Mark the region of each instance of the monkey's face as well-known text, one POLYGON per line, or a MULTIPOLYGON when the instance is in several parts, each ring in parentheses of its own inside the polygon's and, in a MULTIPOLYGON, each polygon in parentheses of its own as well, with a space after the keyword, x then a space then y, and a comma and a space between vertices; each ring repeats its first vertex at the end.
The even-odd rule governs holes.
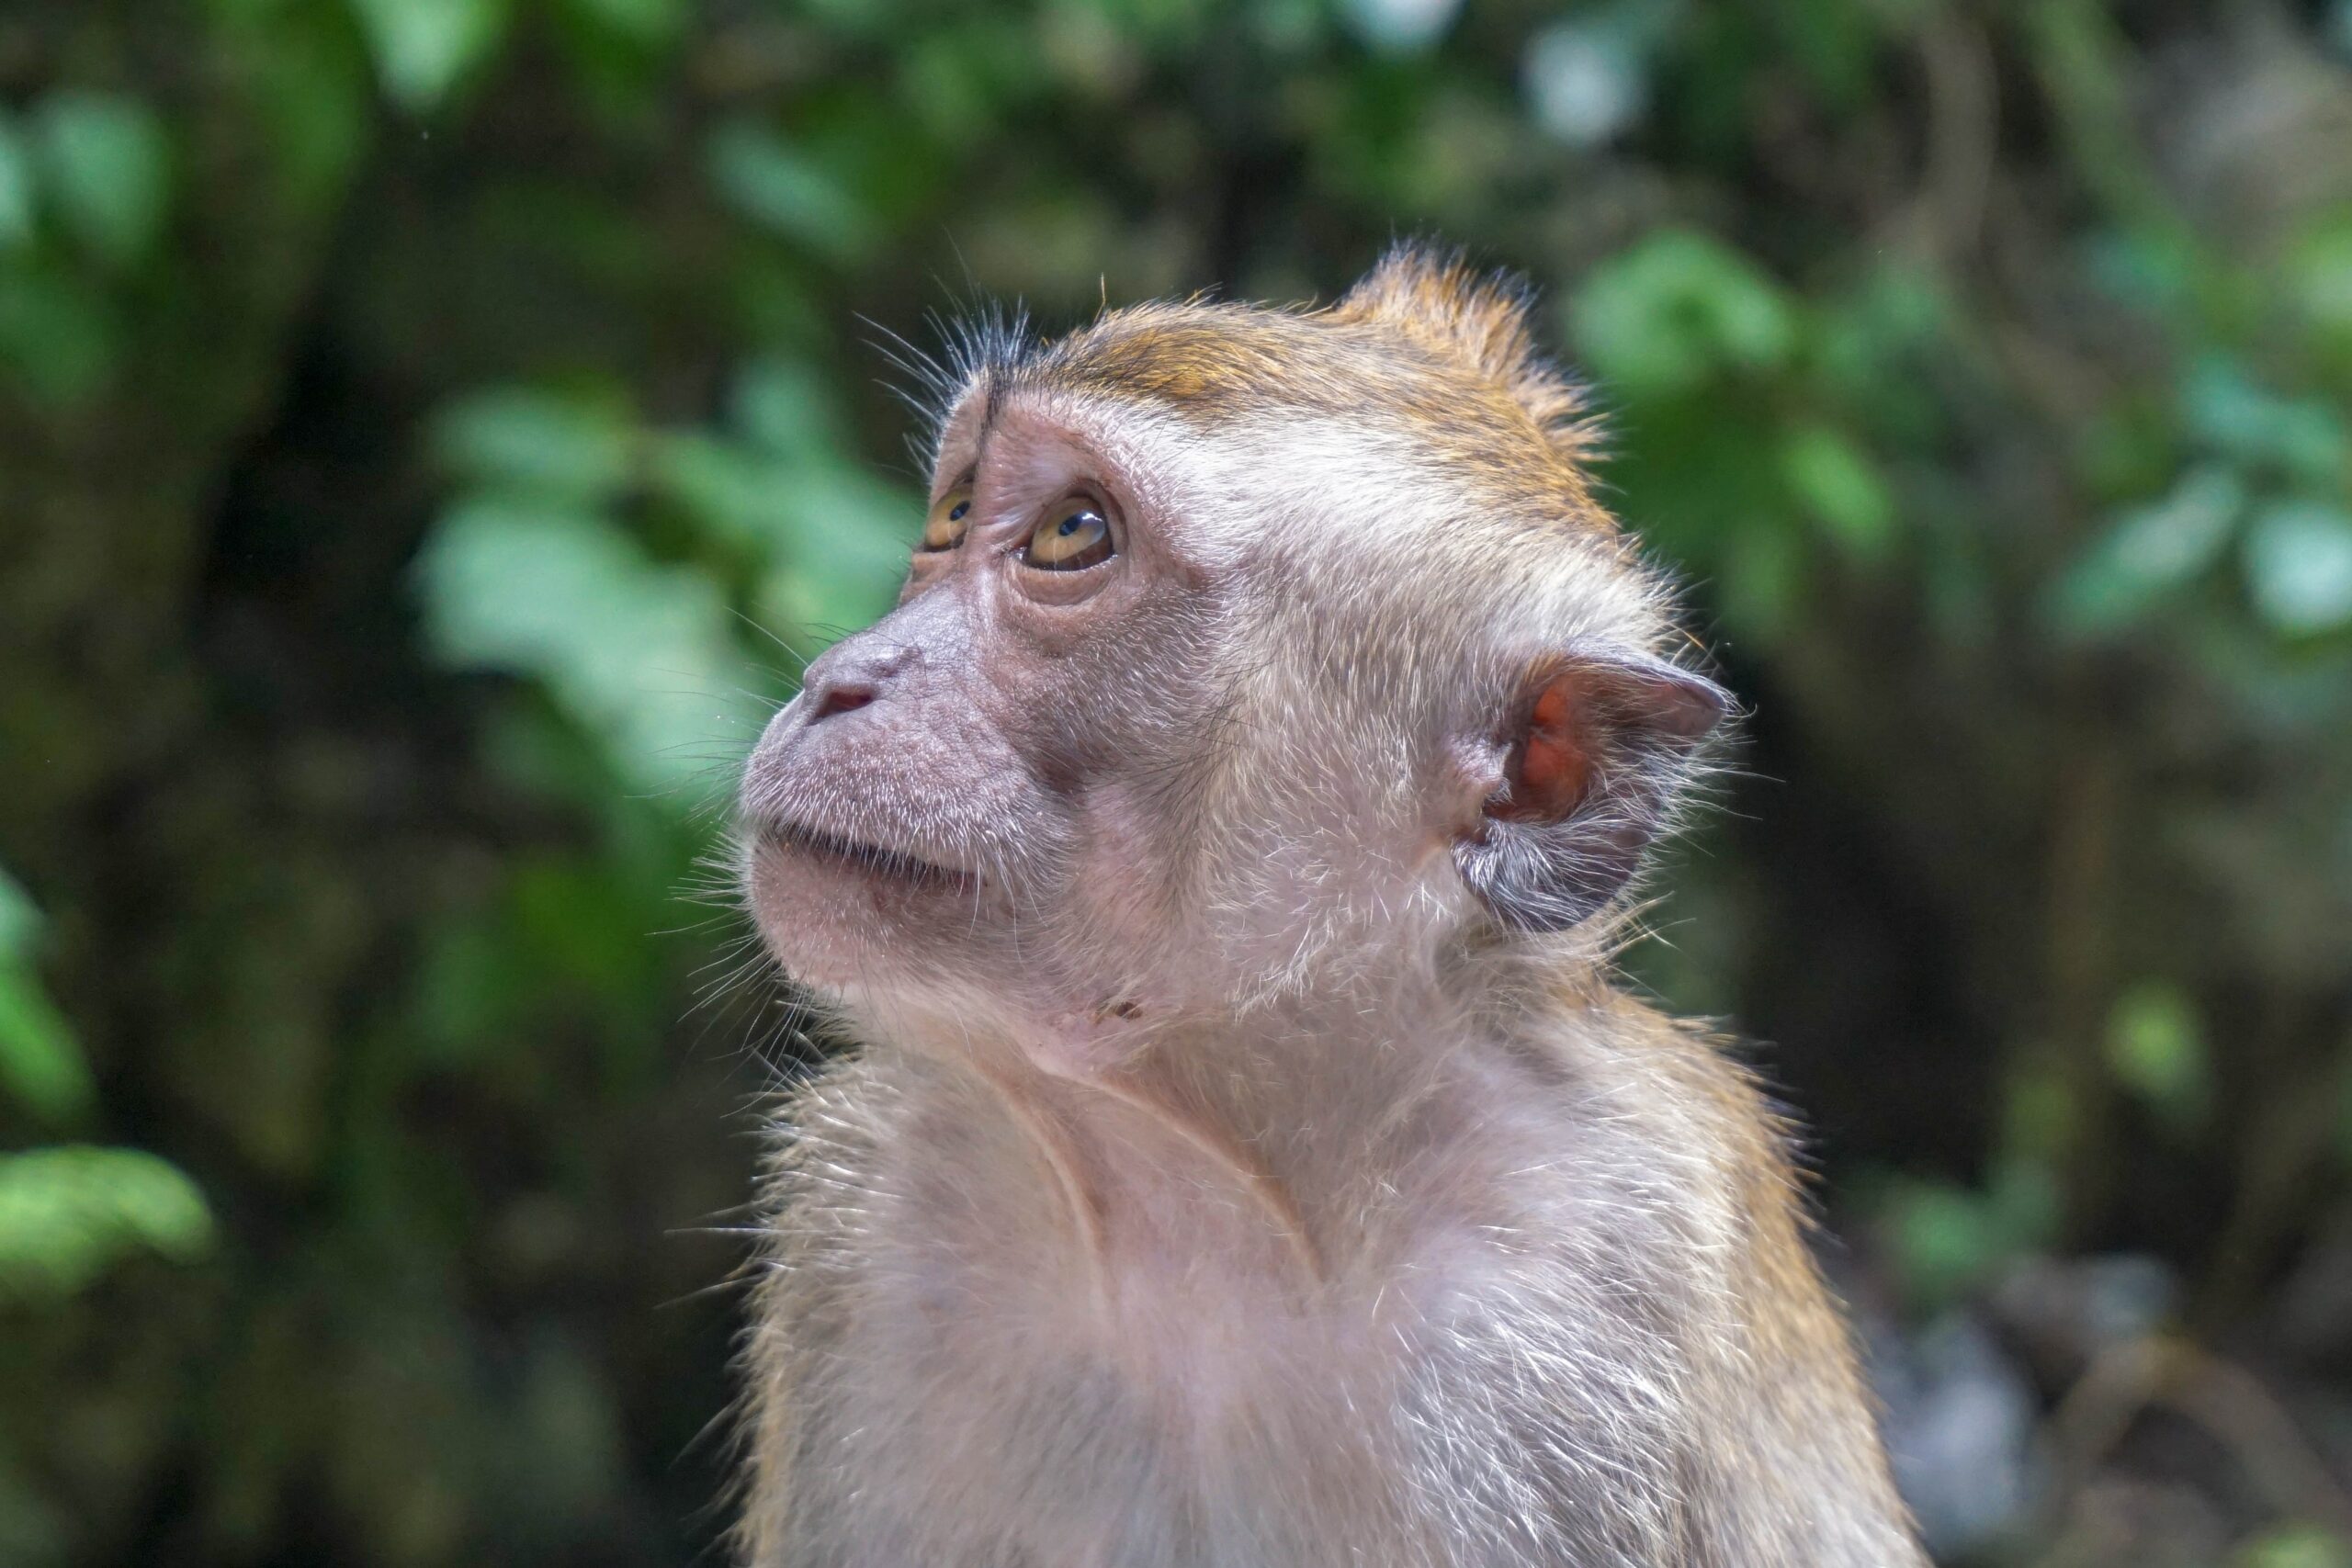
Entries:
POLYGON ((800 694, 771 722, 747 769, 750 894, 764 934, 796 978, 857 1006, 1012 1006, 1029 1015, 1133 1006, 1166 967, 1195 878, 1220 745, 1221 655, 1237 629, 1232 554, 1190 525, 1185 473, 1157 459, 1148 421, 1123 421, 1064 400, 1015 397, 959 412, 944 434, 929 518, 896 611, 811 662, 800 694))
POLYGON ((929 520, 897 610, 811 663, 801 693, 771 724, 746 770, 747 882, 762 931, 789 972, 858 1014, 1051 1021, 1213 1013, 1355 980, 1421 971, 1465 925, 1510 936, 1574 931, 1611 900, 1663 813, 1690 748, 1723 711, 1719 693, 1649 652, 1665 629, 1653 588, 1586 499, 1581 478, 1505 382, 1382 321, 1194 307, 1106 322, 1051 349, 976 367, 942 428, 929 520))

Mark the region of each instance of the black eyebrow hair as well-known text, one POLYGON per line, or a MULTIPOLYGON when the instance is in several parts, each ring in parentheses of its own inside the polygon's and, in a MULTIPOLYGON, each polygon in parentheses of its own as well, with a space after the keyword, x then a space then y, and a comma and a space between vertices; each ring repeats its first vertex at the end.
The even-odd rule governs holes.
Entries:
POLYGON ((986 457, 990 438, 994 433, 998 404, 997 397, 992 394, 984 408, 982 422, 977 434, 972 456, 966 471, 972 481, 976 482, 978 470, 986 457))
POLYGON ((997 427, 1012 378, 1003 367, 991 365, 981 372, 985 378, 980 423, 976 435, 971 468, 976 474, 987 453, 989 442, 997 427))
POLYGON ((978 389, 983 398, 983 429, 993 423, 1002 399, 1020 372, 1039 355, 1042 347, 1023 307, 990 301, 959 316, 930 316, 941 342, 937 352, 925 351, 891 333, 884 350, 894 367, 913 383, 899 389, 901 398, 917 412, 934 459, 949 417, 964 397, 978 389))
POLYGON ((978 445, 984 450, 988 437, 993 431, 1012 378, 1011 371, 1018 367, 991 363, 981 373, 985 378, 983 395, 984 399, 978 445))

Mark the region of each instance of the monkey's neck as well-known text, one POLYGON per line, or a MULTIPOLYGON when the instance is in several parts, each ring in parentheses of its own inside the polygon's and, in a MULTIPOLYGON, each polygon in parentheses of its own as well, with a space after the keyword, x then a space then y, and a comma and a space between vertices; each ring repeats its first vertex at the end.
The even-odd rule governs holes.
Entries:
POLYGON ((1423 1156, 1450 1119, 1442 1107, 1472 1066, 1462 1010, 1435 996, 1379 1009, 1302 1010, 1157 1034, 1138 1048, 1099 1062, 1023 1049, 968 1056, 1035 1152, 1046 1185, 1087 1259, 1095 1290, 1114 1304, 1126 1267, 1140 1258, 1160 1267, 1212 1259, 1224 1268, 1253 1269, 1292 1297, 1311 1297, 1380 1239, 1362 1217, 1367 1181, 1377 1190, 1390 1168, 1423 1156))

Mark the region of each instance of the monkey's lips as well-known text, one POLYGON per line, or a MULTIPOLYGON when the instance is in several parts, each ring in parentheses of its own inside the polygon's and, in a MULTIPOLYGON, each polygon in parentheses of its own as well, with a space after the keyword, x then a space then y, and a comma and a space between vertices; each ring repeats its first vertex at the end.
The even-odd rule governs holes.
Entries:
POLYGON ((854 875, 863 880, 944 892, 968 891, 978 884, 977 874, 926 859, 904 850, 848 837, 802 823, 771 821, 759 826, 758 843, 764 850, 854 875))

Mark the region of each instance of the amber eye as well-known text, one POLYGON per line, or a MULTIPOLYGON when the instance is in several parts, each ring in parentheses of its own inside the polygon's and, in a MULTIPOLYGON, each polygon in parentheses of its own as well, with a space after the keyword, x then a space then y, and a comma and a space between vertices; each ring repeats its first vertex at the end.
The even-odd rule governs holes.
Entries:
POLYGON ((972 497, 970 485, 958 485, 944 494, 933 506, 926 522, 920 547, 924 553, 953 549, 963 538, 968 524, 972 497))
POLYGON ((1061 571, 1085 570, 1110 559, 1116 551, 1110 526, 1100 506, 1086 498, 1071 498, 1048 510, 1027 540, 1022 553, 1025 564, 1037 570, 1061 571))

